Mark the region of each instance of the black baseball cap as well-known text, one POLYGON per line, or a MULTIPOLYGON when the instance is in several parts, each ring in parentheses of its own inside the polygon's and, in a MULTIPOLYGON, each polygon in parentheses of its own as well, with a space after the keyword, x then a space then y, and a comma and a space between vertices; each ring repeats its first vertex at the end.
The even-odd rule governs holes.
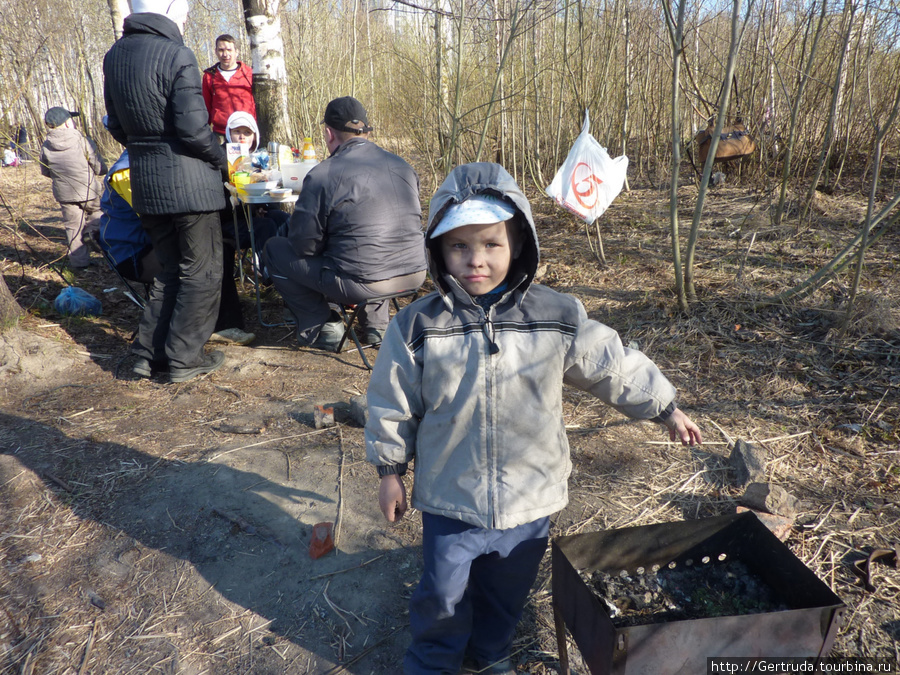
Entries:
POLYGON ((351 96, 347 96, 331 100, 327 105, 322 123, 326 124, 336 130, 358 133, 367 133, 373 130, 369 125, 366 110, 358 100, 351 96), (363 124, 363 128, 348 127, 348 123, 363 124))
POLYGON ((80 113, 76 111, 70 111, 61 107, 51 107, 45 114, 44 120, 46 125, 53 128, 60 126, 66 122, 71 117, 79 116, 80 113))

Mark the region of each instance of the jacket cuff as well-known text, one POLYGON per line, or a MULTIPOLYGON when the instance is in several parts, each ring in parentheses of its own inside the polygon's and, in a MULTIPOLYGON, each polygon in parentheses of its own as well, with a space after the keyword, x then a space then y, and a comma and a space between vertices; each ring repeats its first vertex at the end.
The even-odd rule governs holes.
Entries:
POLYGON ((379 477, 382 477, 392 475, 404 476, 407 472, 408 467, 408 463, 401 463, 403 464, 387 465, 381 465, 376 467, 379 477))
POLYGON ((674 400, 668 404, 668 405, 658 416, 654 417, 651 421, 659 423, 664 424, 672 414, 677 407, 674 400))

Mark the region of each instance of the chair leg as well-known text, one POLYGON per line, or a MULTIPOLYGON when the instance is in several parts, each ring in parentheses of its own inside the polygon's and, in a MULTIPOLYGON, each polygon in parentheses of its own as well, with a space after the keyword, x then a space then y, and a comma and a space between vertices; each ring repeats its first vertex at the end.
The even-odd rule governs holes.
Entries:
POLYGON ((339 305, 342 317, 345 327, 345 332, 338 346, 338 354, 342 351, 347 339, 348 334, 351 337, 366 368, 371 371, 373 368, 365 354, 363 346, 359 340, 355 330, 356 321, 359 313, 365 303, 358 303, 351 314, 348 316, 346 309, 343 305, 339 305))
MULTIPOLYGON (((362 345, 355 330, 359 313, 367 303, 361 302, 356 304, 352 312, 348 314, 347 308, 338 302, 338 306, 345 326, 345 332, 338 346, 338 354, 342 351, 348 336, 352 339, 366 368, 371 371, 373 367, 367 358, 362 345)), ((398 313, 400 310, 399 299, 405 297, 410 297, 415 298, 418 294, 418 290, 400 294, 389 298, 398 313)))

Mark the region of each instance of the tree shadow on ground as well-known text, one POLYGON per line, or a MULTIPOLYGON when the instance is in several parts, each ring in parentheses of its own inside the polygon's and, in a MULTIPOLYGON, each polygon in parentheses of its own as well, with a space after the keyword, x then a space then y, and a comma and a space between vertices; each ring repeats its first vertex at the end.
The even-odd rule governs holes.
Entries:
MULTIPOLYGON (((148 589, 158 602, 175 606, 179 595, 186 600, 177 625, 191 626, 187 635, 211 653, 224 646, 235 617, 248 609, 271 623, 255 626, 248 639, 248 624, 234 634, 248 652, 253 673, 284 673, 284 656, 279 660, 263 640, 287 640, 308 653, 304 667, 294 672, 327 672, 326 664, 346 662, 369 646, 403 632, 405 603, 397 587, 396 576, 410 577, 418 554, 363 523, 367 533, 345 530, 349 548, 312 561, 309 552, 311 526, 318 521, 335 521, 337 496, 330 493, 337 480, 337 463, 330 460, 328 446, 305 450, 305 463, 286 481, 268 475, 283 452, 257 450, 241 459, 234 455, 190 461, 155 457, 118 443, 97 443, 69 437, 53 427, 0 413, 0 453, 16 460, 0 462, 0 500, 8 503, 0 520, 0 532, 15 532, 20 513, 9 507, 8 488, 29 468, 77 519, 96 522, 106 530, 103 545, 89 547, 88 557, 68 560, 70 578, 58 592, 71 595, 72 602, 103 607, 109 623, 128 622, 133 598, 143 593, 129 585, 148 582, 138 569, 148 549, 187 561, 200 576, 148 589)), ((136 654, 161 649, 184 651, 188 645, 160 637, 168 620, 163 612, 155 629, 142 626, 129 634, 136 654)), ((27 561, 39 553, 40 540, 13 536, 2 543, 6 561, 27 561)), ((343 672, 398 672, 386 650, 366 660, 364 670, 346 668, 343 672)), ((26 591, 48 572, 37 567, 34 574, 22 574, 16 582, 26 591)), ((48 606, 43 617, 54 614, 48 606)))

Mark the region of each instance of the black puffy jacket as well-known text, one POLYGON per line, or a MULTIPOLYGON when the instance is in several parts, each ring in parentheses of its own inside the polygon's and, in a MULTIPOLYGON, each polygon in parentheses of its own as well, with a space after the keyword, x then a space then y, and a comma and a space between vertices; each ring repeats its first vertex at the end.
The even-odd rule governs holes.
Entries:
POLYGON ((227 167, 224 149, 208 126, 208 113, 201 92, 201 73, 193 52, 186 47, 176 24, 164 15, 138 12, 125 18, 123 35, 104 57, 104 94, 108 117, 108 129, 115 139, 128 148, 131 164, 131 182, 134 208, 139 214, 155 215, 210 212, 224 208, 223 175, 227 167))

